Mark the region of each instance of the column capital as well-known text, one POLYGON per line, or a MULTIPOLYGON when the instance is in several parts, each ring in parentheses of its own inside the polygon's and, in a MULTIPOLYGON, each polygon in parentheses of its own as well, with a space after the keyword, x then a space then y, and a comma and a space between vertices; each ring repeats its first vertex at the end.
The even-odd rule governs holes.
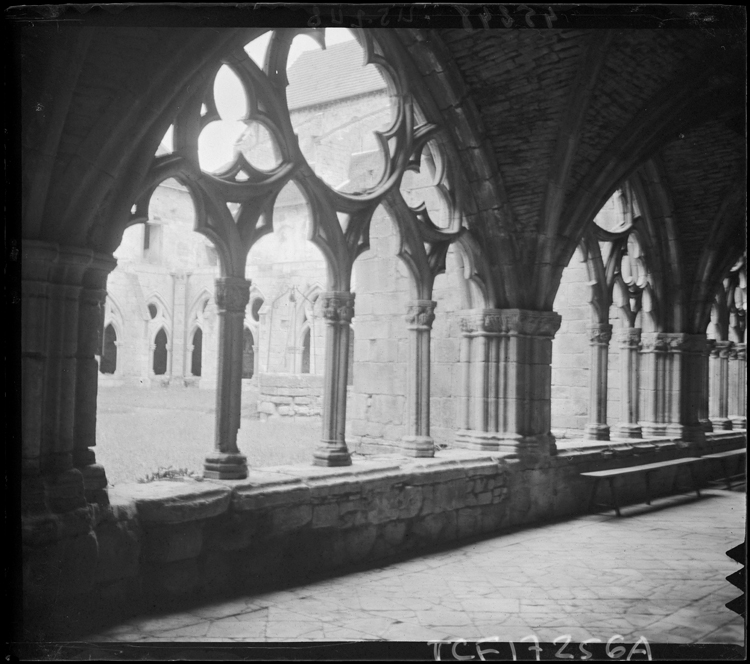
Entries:
POLYGON ((668 350, 670 346, 668 335, 666 333, 658 332, 648 332, 641 335, 642 352, 648 353, 651 352, 664 352, 668 350))
POLYGON ((636 349, 641 344, 642 332, 642 328, 624 328, 616 331, 616 338, 620 346, 619 347, 636 349))
POLYGON ((746 343, 736 343, 735 346, 737 353, 737 358, 741 360, 746 360, 746 343))
POLYGON ((222 277, 216 279, 216 286, 215 297, 218 309, 234 313, 244 313, 249 300, 251 282, 243 278, 235 277, 222 277))
POLYGON ((604 345, 608 344, 612 336, 612 324, 595 324, 593 325, 587 326, 587 331, 589 335, 589 340, 592 345, 604 345))
POLYGON ((712 351, 713 357, 728 358, 730 354, 733 342, 724 340, 717 340, 712 351))
POLYGON ((407 310, 407 314, 405 318, 409 329, 420 330, 430 330, 435 319, 434 312, 437 302, 430 300, 416 300, 408 303, 407 310))
POLYGON ((561 323, 561 316, 555 312, 514 309, 479 309, 459 312, 461 324, 461 328, 464 333, 485 333, 521 335, 546 338, 553 338, 561 323))
POLYGON ((703 353, 706 345, 706 338, 704 334, 698 334, 694 335, 683 333, 659 333, 662 337, 667 345, 667 350, 674 352, 677 351, 688 353, 703 353))
POLYGON ((355 294, 347 291, 329 291, 320 293, 321 309, 322 317, 331 324, 337 324, 346 325, 350 324, 354 314, 354 306, 355 294))

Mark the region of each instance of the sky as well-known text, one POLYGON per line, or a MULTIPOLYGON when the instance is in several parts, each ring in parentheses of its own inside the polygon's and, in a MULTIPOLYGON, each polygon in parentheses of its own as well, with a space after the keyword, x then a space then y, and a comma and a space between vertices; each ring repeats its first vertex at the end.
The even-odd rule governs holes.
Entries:
MULTIPOLYGON (((233 159, 233 145, 246 126, 241 120, 245 115, 247 110, 241 83, 234 73, 224 65, 217 75, 214 88, 214 94, 218 111, 224 121, 210 123, 203 131, 199 139, 199 156, 202 168, 209 171, 215 170, 233 159)), ((299 35, 293 39, 288 56, 287 67, 290 67, 303 52, 320 48, 312 38, 304 35, 299 35)), ((265 54, 272 32, 268 31, 245 46, 245 50, 255 63, 262 67, 265 54)), ((338 44, 355 38, 347 28, 327 28, 326 33, 326 45, 338 44)), ((172 126, 162 142, 171 152, 172 146, 172 126)))

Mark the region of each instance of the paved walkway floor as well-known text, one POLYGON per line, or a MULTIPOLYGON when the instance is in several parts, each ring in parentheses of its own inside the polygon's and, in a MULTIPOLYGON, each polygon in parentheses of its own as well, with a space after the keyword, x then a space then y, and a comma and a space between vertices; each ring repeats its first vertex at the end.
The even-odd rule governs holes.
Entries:
POLYGON ((221 602, 166 615, 138 618, 85 639, 89 641, 183 642, 345 641, 388 640, 400 641, 471 640, 495 637, 504 642, 534 636, 544 643, 568 634, 575 643, 594 637, 606 641, 617 633, 633 644, 642 635, 651 643, 744 643, 744 620, 723 606, 740 593, 724 579, 740 567, 725 554, 745 537, 745 493, 709 490, 701 500, 680 496, 658 500, 654 506, 630 506, 619 519, 608 513, 582 517, 515 532, 379 568, 315 582, 300 587, 221 602))

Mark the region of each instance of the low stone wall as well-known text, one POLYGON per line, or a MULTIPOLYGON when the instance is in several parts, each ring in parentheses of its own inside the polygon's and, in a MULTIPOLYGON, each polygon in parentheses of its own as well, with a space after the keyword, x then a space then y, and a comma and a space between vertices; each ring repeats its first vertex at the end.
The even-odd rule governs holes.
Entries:
POLYGON ((258 415, 261 420, 265 420, 271 417, 301 417, 320 416, 322 411, 323 376, 315 374, 302 374, 270 373, 258 375, 258 415))
MULTIPOLYGON (((52 523, 24 521, 24 594, 33 624, 49 624, 55 617, 64 619, 63 632, 74 623, 129 609, 134 612, 173 600, 246 591, 280 580, 287 582, 304 579, 315 573, 388 558, 518 526, 586 512, 592 485, 579 473, 694 455, 695 449, 678 440, 656 439, 623 444, 605 444, 564 450, 537 463, 480 452, 446 449, 430 460, 385 456, 358 461, 350 467, 281 466, 251 471, 247 480, 163 482, 119 486, 102 493, 102 500, 79 514, 51 517, 52 523), (61 610, 63 595, 71 600, 68 608, 61 610)), ((709 434, 703 453, 741 447, 747 443, 744 431, 709 434)), ((644 478, 638 477, 621 484, 620 503, 641 502, 645 497, 644 478)), ((674 467, 652 476, 652 496, 665 495, 673 489, 674 467)), ((721 477, 719 464, 704 464, 704 478, 721 477)), ((40 638, 32 628, 29 639, 40 638)))

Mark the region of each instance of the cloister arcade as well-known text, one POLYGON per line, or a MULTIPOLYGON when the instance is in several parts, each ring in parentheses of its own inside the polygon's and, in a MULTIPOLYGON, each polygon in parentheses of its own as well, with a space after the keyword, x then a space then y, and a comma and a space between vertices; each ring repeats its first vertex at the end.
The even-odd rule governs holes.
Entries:
POLYGON ((158 528, 196 543, 190 588, 233 584, 237 566, 256 571, 264 565, 337 565, 584 509, 588 498, 576 464, 617 463, 617 457, 583 457, 573 441, 587 440, 646 456, 693 454, 745 444, 746 356, 745 146, 743 82, 735 34, 669 30, 555 30, 470 33, 462 29, 350 29, 357 73, 327 71, 290 81, 288 62, 298 40, 333 41, 332 28, 150 29, 109 28, 49 30, 35 25, 18 31, 23 87, 22 335, 21 458, 27 602, 35 614, 57 587, 67 598, 127 596, 170 587, 171 574, 188 574, 185 560, 148 543, 158 528), (95 454, 97 382, 117 376, 126 347, 124 303, 107 293, 118 250, 131 234, 142 257, 169 238, 154 223, 153 200, 167 181, 189 197, 194 215, 181 228, 201 234, 201 276, 173 280, 180 298, 169 301, 144 288, 139 323, 150 345, 137 374, 158 382, 176 376, 216 385, 216 437, 207 446, 201 487, 134 488, 135 512, 122 509, 95 454), (281 480, 249 465, 237 443, 244 379, 275 371, 322 376, 321 433, 308 467, 281 480), (252 257, 283 225, 285 196, 306 210, 305 237, 323 259, 304 284, 271 296, 252 257), (423 524, 425 480, 459 484, 423 524), (295 342, 265 332, 278 296, 289 309, 295 342), (327 105, 321 86, 358 87, 358 108, 327 105), (125 549, 108 541, 139 541, 130 578, 108 570, 125 549), (346 481, 363 488, 363 522, 345 516, 346 481), (385 470, 352 460, 352 449, 390 454, 385 470), (461 502, 494 472, 504 478, 469 505, 461 502), (296 348, 292 358, 274 370, 273 343, 296 348), (375 412, 402 412, 397 428, 372 419, 375 412), (221 90, 224 78, 240 103, 232 107, 221 90), (247 520, 250 513, 266 515, 265 527, 247 520), (339 112, 352 120, 324 124, 339 112), (50 582, 50 563, 63 575, 50 582))

